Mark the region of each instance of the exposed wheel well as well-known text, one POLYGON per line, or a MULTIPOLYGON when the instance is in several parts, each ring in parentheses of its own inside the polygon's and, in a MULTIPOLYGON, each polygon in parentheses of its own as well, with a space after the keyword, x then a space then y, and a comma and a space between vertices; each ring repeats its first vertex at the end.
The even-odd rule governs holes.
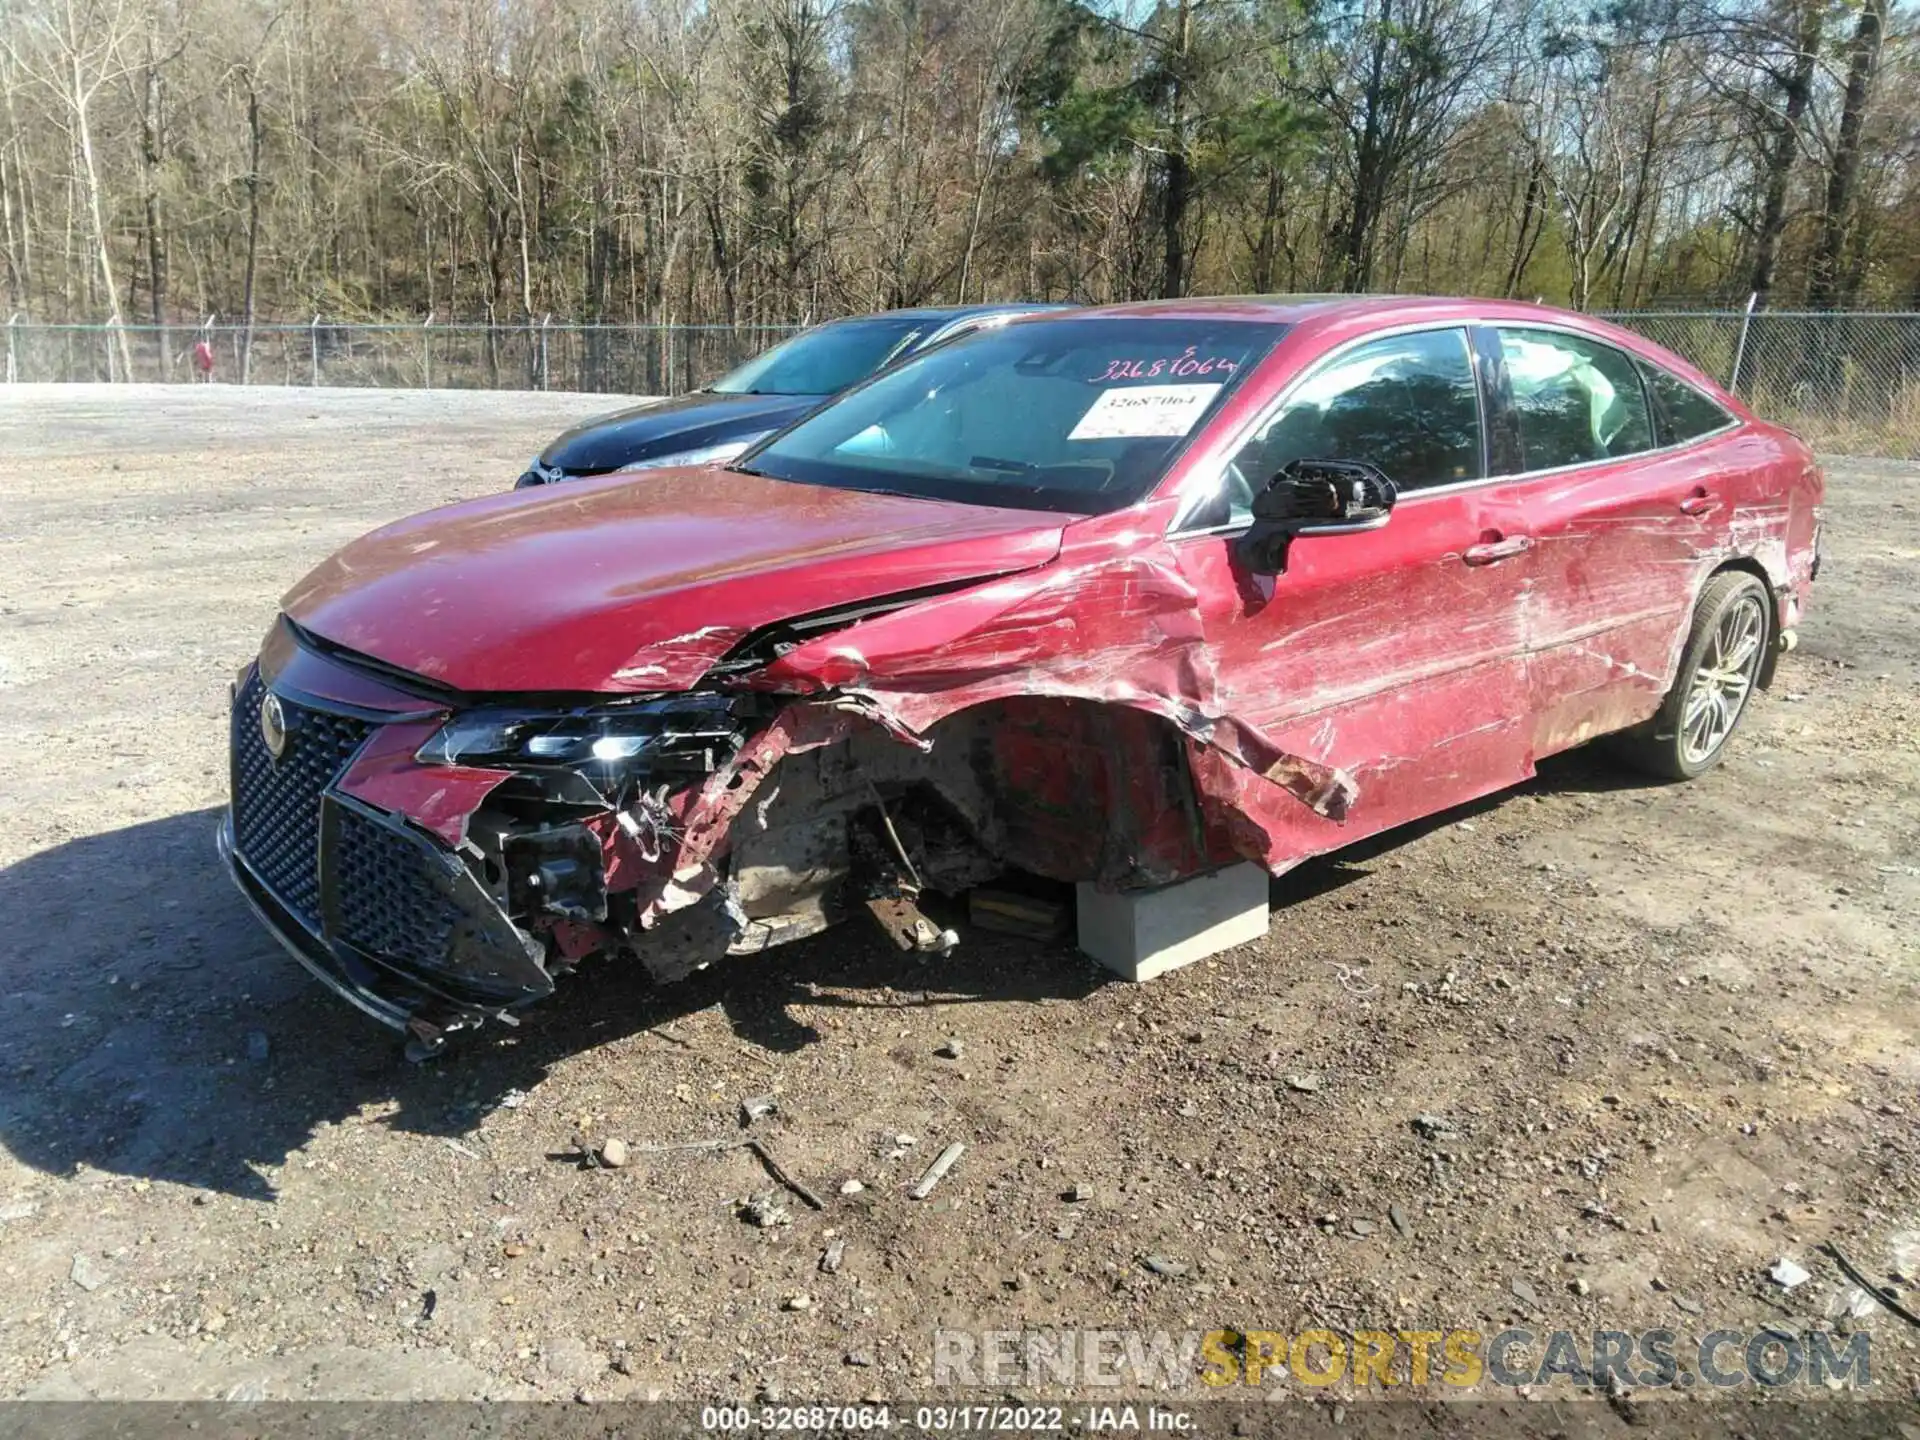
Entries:
POLYGON ((1191 774, 1185 736, 1165 718, 1117 702, 1032 694, 993 699, 949 715, 925 732, 933 745, 924 753, 873 727, 823 747, 781 758, 751 816, 733 830, 733 866, 749 916, 769 915, 851 867, 849 817, 877 804, 896 821, 933 889, 950 890, 979 882, 973 860, 986 860, 1060 881, 1089 881, 1117 886, 1161 884, 1236 858, 1229 835, 1204 815, 1191 774), (943 873, 973 876, 954 888, 938 883, 943 873))

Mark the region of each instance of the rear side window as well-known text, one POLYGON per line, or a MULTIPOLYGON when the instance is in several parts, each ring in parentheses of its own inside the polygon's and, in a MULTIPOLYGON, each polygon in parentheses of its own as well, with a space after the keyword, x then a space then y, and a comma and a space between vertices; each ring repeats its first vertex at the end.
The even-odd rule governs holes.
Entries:
POLYGON ((1642 361, 1642 373, 1652 397, 1663 444, 1679 444, 1723 428, 1733 422, 1733 417, 1717 403, 1686 382, 1654 365, 1642 361))
POLYGON ((1655 447, 1653 425, 1638 368, 1624 352, 1600 343, 1555 331, 1502 328, 1497 330, 1520 424, 1524 468, 1531 472, 1640 453, 1655 447))

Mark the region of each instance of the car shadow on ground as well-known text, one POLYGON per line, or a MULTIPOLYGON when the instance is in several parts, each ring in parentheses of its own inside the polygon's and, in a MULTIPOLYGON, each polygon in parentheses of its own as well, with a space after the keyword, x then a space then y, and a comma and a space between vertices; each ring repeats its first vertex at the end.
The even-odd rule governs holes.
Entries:
MULTIPOLYGON (((14 921, 0 936, 0 971, 10 1003, 0 1013, 0 1144, 18 1161, 46 1173, 107 1172, 272 1200, 268 1175, 323 1127, 381 1110, 381 1123, 413 1133, 456 1139, 573 1054, 645 1032, 664 1044, 689 1044, 674 1023, 715 1008, 745 1047, 791 1053, 823 1038, 802 1016, 825 1009, 1082 998, 1112 980, 1071 947, 972 931, 954 954, 936 960, 901 955, 872 929, 854 923, 763 956, 725 961, 672 986, 651 987, 616 962, 585 966, 513 1031, 491 1026, 428 1066, 405 1064, 398 1038, 323 990, 269 938, 233 889, 212 846, 219 812, 209 808, 65 843, 0 870, 0 912, 14 921)), ((1272 884, 1278 911, 1367 875, 1367 862, 1435 829, 1500 806, 1508 791, 1303 864, 1272 884)), ((1547 763, 1528 789, 1603 790, 1647 782, 1584 754, 1547 763)))
POLYGON ((1270 882, 1270 904, 1276 912, 1320 895, 1334 892, 1371 874, 1368 864, 1426 835, 1498 809, 1518 796, 1543 793, 1590 794, 1657 788, 1666 784, 1619 762, 1597 746, 1584 746, 1540 760, 1535 777, 1524 783, 1360 840, 1338 851, 1307 861, 1270 882))
POLYGON ((320 987, 267 934, 233 888, 212 844, 219 811, 207 809, 68 842, 0 870, 0 911, 14 922, 0 936, 0 974, 11 1003, 0 1012, 0 1146, 28 1167, 63 1176, 87 1169, 271 1200, 274 1189, 261 1167, 278 1167, 320 1128, 380 1109, 384 1125, 456 1139, 515 1092, 530 1090, 567 1056, 645 1031, 678 1044, 675 1021, 715 1008, 744 1046, 792 1052, 823 1038, 799 1015, 837 1007, 891 1007, 1083 997, 1110 979, 1070 947, 981 934, 940 960, 902 955, 871 928, 853 923, 762 956, 727 960, 672 986, 649 987, 630 965, 594 963, 563 979, 555 996, 528 1011, 520 1028, 486 1027, 426 1066, 404 1063, 399 1038, 320 987))

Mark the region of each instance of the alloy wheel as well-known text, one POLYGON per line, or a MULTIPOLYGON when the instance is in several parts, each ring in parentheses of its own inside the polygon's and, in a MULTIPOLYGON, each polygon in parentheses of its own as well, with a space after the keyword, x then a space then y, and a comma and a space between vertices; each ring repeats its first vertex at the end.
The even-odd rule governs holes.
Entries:
POLYGON ((1767 625, 1759 596, 1750 593, 1741 595, 1720 617, 1687 692, 1679 729, 1683 757, 1689 765, 1699 765, 1711 757, 1730 736, 1749 698, 1759 670, 1767 625))

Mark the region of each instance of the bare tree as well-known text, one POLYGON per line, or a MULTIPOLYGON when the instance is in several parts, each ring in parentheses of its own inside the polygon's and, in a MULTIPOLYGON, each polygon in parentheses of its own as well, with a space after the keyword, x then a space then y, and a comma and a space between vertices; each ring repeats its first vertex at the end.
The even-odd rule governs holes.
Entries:
MULTIPOLYGON (((39 317, 113 321, 109 373, 131 375, 130 314, 165 331, 204 314, 491 319, 486 361, 497 369, 539 314, 716 326, 781 324, 882 305, 1002 296, 1089 300, 1317 284, 1536 295, 1584 305, 1743 300, 1750 289, 1832 304, 1907 303, 1920 289, 1920 105, 1883 75, 1912 63, 1915 14, 1877 0, 1307 0, 557 0, 0 0, 0 298, 39 317)), ((654 339, 644 375, 661 388, 710 375, 754 338, 654 339)))
POLYGON ((1849 48, 1848 72, 1836 142, 1828 174, 1819 241, 1812 260, 1808 297, 1812 309, 1832 309, 1846 297, 1843 270, 1844 250, 1850 225, 1854 222, 1853 205, 1862 159, 1862 136, 1866 113, 1872 101, 1887 16, 1887 0, 1863 0, 1849 48))
POLYGON ((94 109, 101 91, 127 73, 126 44, 135 16, 127 0, 49 0, 26 12, 26 35, 41 42, 37 47, 20 46, 9 33, 5 40, 10 68, 24 75, 56 99, 83 192, 89 246, 100 282, 97 303, 104 308, 113 333, 120 377, 132 378, 132 361, 115 273, 106 216, 108 205, 95 138, 94 109))

